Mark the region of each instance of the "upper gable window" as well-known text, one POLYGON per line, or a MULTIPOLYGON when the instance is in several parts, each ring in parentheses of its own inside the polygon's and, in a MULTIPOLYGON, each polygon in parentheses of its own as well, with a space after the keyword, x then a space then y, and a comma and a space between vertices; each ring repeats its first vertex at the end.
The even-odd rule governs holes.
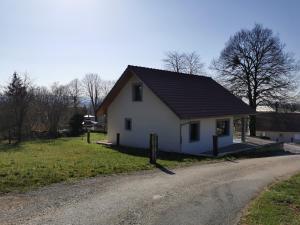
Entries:
POLYGON ((133 101, 142 101, 143 95, 143 87, 141 83, 134 83, 132 87, 132 97, 133 101))

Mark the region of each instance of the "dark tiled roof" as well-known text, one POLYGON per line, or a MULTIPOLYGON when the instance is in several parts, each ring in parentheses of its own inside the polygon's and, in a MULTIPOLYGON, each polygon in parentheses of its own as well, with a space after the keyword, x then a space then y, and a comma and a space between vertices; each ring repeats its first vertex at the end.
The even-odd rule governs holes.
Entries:
POLYGON ((180 118, 186 119, 215 116, 236 115, 255 114, 255 111, 253 110, 241 100, 233 95, 226 89, 220 85, 210 77, 185 74, 162 70, 133 66, 128 66, 126 70, 117 82, 115 86, 99 108, 102 112, 106 111, 104 107, 108 107, 110 101, 112 101, 113 97, 116 93, 126 81, 126 76, 129 76, 133 74, 140 78, 153 92, 155 94, 180 118))
POLYGON ((261 113, 257 114, 256 119, 256 129, 259 131, 268 131, 289 132, 300 132, 300 113, 283 113, 269 112, 267 113, 261 113))

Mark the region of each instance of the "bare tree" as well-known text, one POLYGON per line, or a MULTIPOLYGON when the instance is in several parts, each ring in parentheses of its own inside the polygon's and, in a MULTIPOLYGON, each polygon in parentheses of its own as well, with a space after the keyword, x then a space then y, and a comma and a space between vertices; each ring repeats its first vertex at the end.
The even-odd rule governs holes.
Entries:
MULTIPOLYGON (((262 105, 268 105, 281 99, 287 98, 289 91, 294 89, 294 73, 297 69, 297 65, 292 55, 285 52, 285 45, 281 43, 280 39, 276 36, 274 36, 272 30, 256 24, 252 30, 243 29, 230 38, 220 56, 219 59, 213 62, 213 68, 219 73, 219 79, 228 89, 241 98, 246 100, 252 108, 256 110, 257 106, 262 105)), ((255 116, 250 116, 250 135, 256 136, 255 116)))
POLYGON ((90 73, 91 74, 86 74, 82 81, 83 86, 85 90, 86 96, 87 94, 89 98, 91 103, 93 112, 96 120, 97 120, 97 114, 96 116, 97 109, 101 101, 102 83, 102 81, 99 75, 98 74, 90 73))
POLYGON ((101 101, 105 98, 112 88, 114 86, 115 82, 116 81, 108 80, 103 80, 101 84, 101 101))
POLYGON ((185 55, 177 52, 175 51, 171 51, 166 53, 166 57, 163 61, 165 65, 165 68, 171 71, 177 72, 179 73, 183 72, 185 68, 184 63, 185 65, 185 55))
POLYGON ((165 59, 163 59, 164 64, 165 68, 171 71, 177 72, 179 73, 196 74, 194 75, 204 73, 203 69, 204 65, 200 60, 200 56, 195 52, 187 53, 179 53, 175 51, 171 51, 173 52, 168 52, 165 59))
POLYGON ((35 119, 40 123, 36 126, 45 128, 48 132, 49 136, 54 138, 58 136, 58 130, 61 124, 67 124, 68 120, 67 115, 69 115, 68 110, 70 104, 70 100, 68 91, 67 87, 63 85, 59 85, 58 83, 55 83, 51 86, 50 90, 43 87, 36 89, 35 93, 36 103, 37 108, 36 109, 36 114, 35 119))
POLYGON ((75 110, 75 112, 78 108, 80 103, 80 98, 82 93, 81 86, 81 81, 80 83, 79 79, 74 79, 67 85, 68 87, 69 94, 72 100, 73 107, 75 110))
POLYGON ((184 71, 185 73, 197 75, 198 74, 204 73, 203 69, 204 65, 200 60, 200 56, 195 52, 190 52, 192 53, 188 53, 184 54, 184 71))

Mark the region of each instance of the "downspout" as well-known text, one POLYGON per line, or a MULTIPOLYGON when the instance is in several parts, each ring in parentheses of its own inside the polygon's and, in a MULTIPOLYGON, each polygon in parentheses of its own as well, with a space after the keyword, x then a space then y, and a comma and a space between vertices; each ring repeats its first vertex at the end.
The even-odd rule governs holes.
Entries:
POLYGON ((182 127, 183 123, 182 125, 180 121, 180 152, 182 152, 182 127))

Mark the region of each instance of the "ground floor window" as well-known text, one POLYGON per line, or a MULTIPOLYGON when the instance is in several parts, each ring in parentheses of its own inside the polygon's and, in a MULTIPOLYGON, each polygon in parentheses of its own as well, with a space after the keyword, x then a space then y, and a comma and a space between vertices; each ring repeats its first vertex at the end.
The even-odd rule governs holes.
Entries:
POLYGON ((216 131, 217 135, 220 136, 225 136, 229 135, 230 131, 230 121, 229 119, 227 120, 217 120, 216 131))
POLYGON ((200 138, 200 124, 198 123, 190 123, 190 142, 198 141, 200 138))
POLYGON ((125 130, 126 130, 130 131, 132 128, 132 120, 129 118, 125 118, 125 130))

